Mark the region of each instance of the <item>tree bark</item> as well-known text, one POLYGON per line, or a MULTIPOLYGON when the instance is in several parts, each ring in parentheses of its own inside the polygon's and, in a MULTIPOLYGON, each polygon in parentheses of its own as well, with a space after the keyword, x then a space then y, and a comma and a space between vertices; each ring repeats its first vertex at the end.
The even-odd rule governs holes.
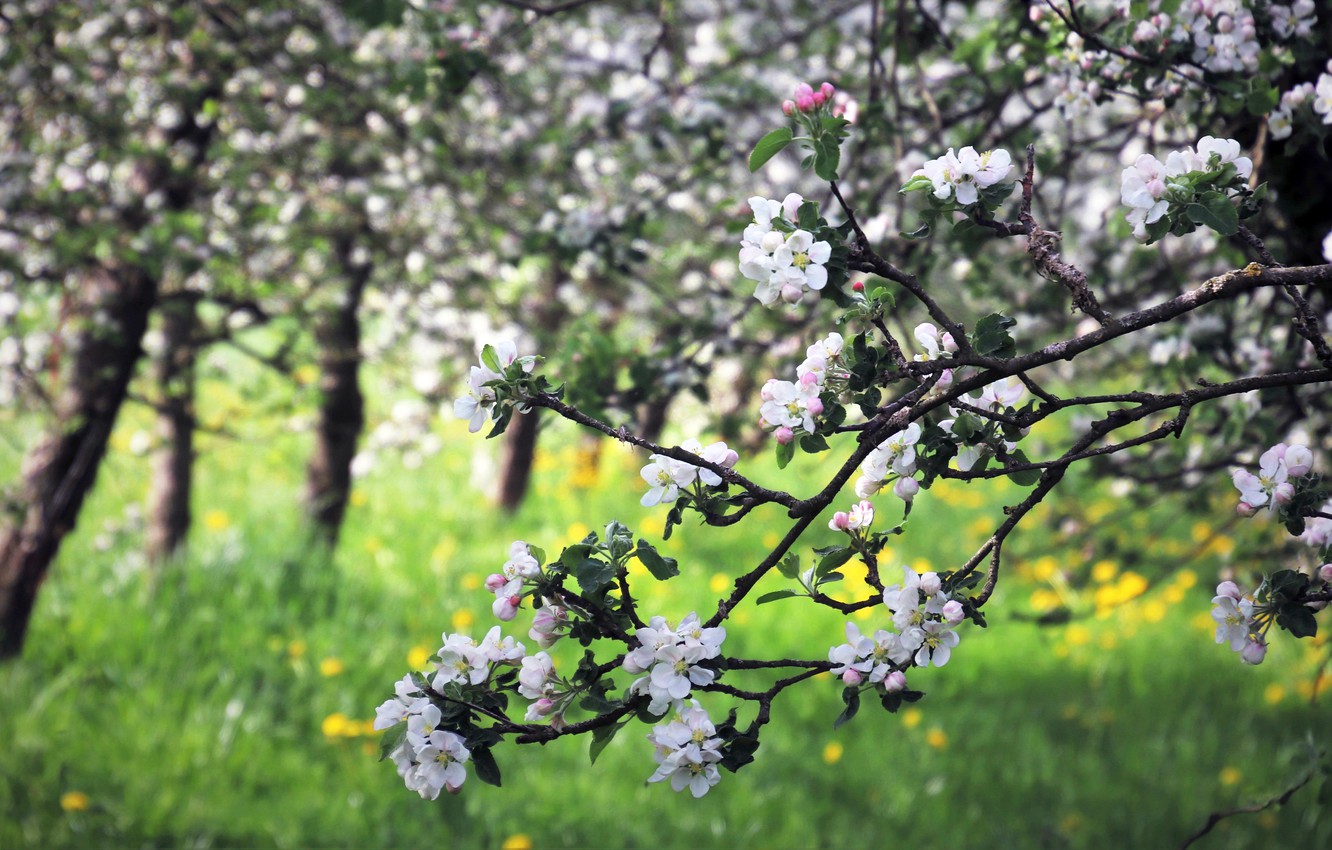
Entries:
POLYGON ((69 367, 55 402, 56 422, 24 459, 19 496, 10 514, 0 520, 0 659, 14 657, 21 652, 38 591, 66 535, 74 529, 81 505, 93 485, 118 413, 127 394, 129 382, 142 353, 142 340, 157 293, 157 280, 137 267, 106 264, 85 272, 72 306, 82 324, 67 352, 69 367))
POLYGON ((186 542, 192 521, 191 488, 194 456, 195 402, 195 368, 197 357, 198 295, 182 291, 164 299, 160 309, 164 348, 155 365, 156 379, 160 392, 156 429, 158 441, 150 489, 146 536, 146 551, 150 562, 160 563, 175 556, 186 542))
POLYGON ((351 240, 343 240, 336 247, 338 258, 351 273, 345 296, 339 304, 317 315, 314 331, 318 352, 321 398, 313 452, 307 468, 306 507, 316 537, 331 548, 336 545, 351 492, 351 465, 365 420, 364 400, 359 383, 360 351, 360 328, 358 312, 364 290, 370 276, 370 266, 350 267, 351 240))
POLYGON ((538 433, 537 408, 527 413, 515 412, 504 435, 499 494, 498 499, 500 507, 508 513, 513 513, 520 507, 529 486, 537 443, 538 433))

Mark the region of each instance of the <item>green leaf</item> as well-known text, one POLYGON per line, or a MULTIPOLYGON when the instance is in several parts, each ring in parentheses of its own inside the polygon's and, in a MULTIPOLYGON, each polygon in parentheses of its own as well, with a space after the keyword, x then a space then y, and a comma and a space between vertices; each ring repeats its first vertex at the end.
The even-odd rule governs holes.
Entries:
POLYGON ((768 133, 760 139, 749 156, 749 169, 751 173, 755 172, 774 156, 786 148, 793 139, 792 131, 787 126, 768 133))
POLYGON ((380 762, 386 759, 404 742, 407 731, 407 724, 402 722, 386 730, 380 741, 380 762))
POLYGON ((501 787, 501 776, 500 769, 489 748, 477 748, 471 750, 471 761, 478 779, 486 783, 497 787, 501 787))
POLYGON ((1007 330, 1016 324, 1016 320, 999 313, 994 313, 981 318, 977 323, 971 337, 972 344, 978 354, 985 356, 1012 357, 1016 352, 1016 345, 1007 330))
POLYGON ((902 238, 910 240, 922 240, 930 236, 931 232, 931 227, 929 222, 922 222, 916 230, 909 232, 900 230, 899 234, 902 238))
POLYGON ((789 579, 793 579, 797 577, 800 569, 800 561, 798 556, 794 553, 789 553, 778 565, 778 569, 781 575, 789 579))
POLYGON ((904 193, 926 189, 932 189, 933 184, 930 178, 923 175, 918 175, 913 177, 904 184, 899 191, 899 193, 904 193))
POLYGON ((1254 80, 1255 87, 1246 100, 1246 109, 1254 116, 1263 116, 1275 109, 1280 100, 1280 92, 1276 87, 1264 81, 1254 80))
POLYGON ((504 370, 501 366, 497 353, 492 345, 487 344, 482 348, 481 359, 482 364, 492 371, 498 374, 502 374, 504 370))
POLYGON ((1238 213, 1225 195, 1219 192, 1210 192, 1203 195, 1200 203, 1189 204, 1185 210, 1190 220, 1200 225, 1208 227, 1223 236, 1233 236, 1238 230, 1238 213))
POLYGON ((852 719, 858 712, 860 705, 860 696, 859 689, 855 687, 847 687, 842 694, 843 701, 846 707, 835 720, 833 725, 834 731, 842 725, 852 719))
POLYGON ((657 580, 665 581, 680 574, 676 560, 661 555, 645 540, 639 539, 636 554, 639 560, 657 580))
POLYGON ((818 206, 816 202, 807 200, 802 203, 797 211, 797 223, 800 228, 810 232, 817 229, 819 225, 818 206))
POLYGON ((836 548, 824 554, 816 568, 815 577, 823 577, 844 564, 855 554, 855 550, 849 546, 836 548))
POLYGON ((825 134, 816 145, 814 164, 814 170, 817 176, 824 180, 831 182, 838 179, 837 170, 840 164, 840 146, 838 141, 835 137, 825 134))
POLYGON ((759 597, 754 604, 761 605, 787 598, 790 598, 799 595, 796 591, 789 589, 785 589, 767 593, 759 597))
POLYGON ((1317 622, 1312 610, 1303 604, 1291 603, 1282 607, 1276 618, 1277 625, 1285 629, 1297 638, 1314 637, 1317 633, 1317 622))
POLYGON ((806 435, 800 439, 800 446, 802 450, 808 453, 816 453, 828 450, 829 446, 826 440, 821 435, 806 435))
POLYGON ((600 727, 593 731, 589 749, 591 763, 595 764, 600 754, 625 724, 621 723, 615 723, 604 727, 600 727))
POLYGON ((785 444, 778 443, 776 449, 776 459, 779 469, 783 469, 790 463, 794 456, 795 450, 795 443, 792 441, 785 444))
POLYGON ((573 571, 582 591, 586 594, 591 594, 610 584, 614 577, 614 569, 611 564, 589 558, 582 561, 573 571))

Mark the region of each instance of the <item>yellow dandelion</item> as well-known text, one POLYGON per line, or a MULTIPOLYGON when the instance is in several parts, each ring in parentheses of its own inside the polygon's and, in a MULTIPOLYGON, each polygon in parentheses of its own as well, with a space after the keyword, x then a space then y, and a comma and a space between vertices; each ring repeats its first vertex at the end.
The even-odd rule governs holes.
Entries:
POLYGON ((862 608, 857 610, 853 613, 853 617, 857 620, 863 621, 872 618, 876 613, 875 608, 862 608))
POLYGON ((767 549, 771 549, 777 546, 781 542, 781 537, 776 531, 770 531, 765 533, 761 541, 762 546, 767 549))
POLYGON ((912 729, 916 727, 921 723, 922 715, 920 709, 914 708, 909 708, 902 712, 902 724, 907 729, 912 729))
POLYGON ((1066 836, 1075 834, 1083 828, 1084 821, 1081 815, 1077 813, 1070 813, 1061 819, 1058 826, 1058 830, 1066 836))
POLYGON ((934 570, 934 566, 930 560, 922 557, 918 557, 912 561, 911 568, 918 573, 923 574, 934 570))
POLYGON ((1209 523, 1200 521, 1194 523, 1191 529, 1191 537, 1195 543, 1202 543, 1208 540, 1212 534, 1213 526, 1209 523))
POLYGON ((206 530, 213 532, 220 532, 225 530, 230 527, 231 523, 230 518, 226 512, 218 509, 213 509, 205 512, 203 516, 203 524, 206 530))
POLYGON ((1087 509, 1086 514, 1087 520, 1093 524, 1099 523, 1113 512, 1115 508, 1115 503, 1107 500, 1102 500, 1091 504, 1087 509))
POLYGON ((1091 575, 1092 579, 1099 583, 1105 583, 1114 579, 1118 573, 1118 565, 1112 561, 1106 560, 1102 560, 1095 563, 1092 568, 1091 575))
POLYGON ((307 386, 314 383, 319 378, 319 371, 317 367, 312 364, 303 364, 294 370, 292 376, 296 383, 302 386, 307 386))
POLYGON ((1277 705, 1285 698, 1285 688, 1281 685, 1277 683, 1271 683, 1264 689, 1264 699, 1267 704, 1272 705, 1277 705))
POLYGON ((1044 588, 1040 588, 1032 592, 1029 601, 1032 608, 1040 610, 1051 609, 1059 607, 1062 602, 1060 595, 1052 590, 1044 588))
POLYGON ((583 540, 592 531, 587 525, 578 521, 574 521, 566 530, 566 537, 575 542, 583 540))
POLYGON ((364 492, 358 489, 359 490, 353 490, 349 498, 350 505, 354 507, 363 507, 368 503, 368 499, 364 492))
POLYGON ((1237 784, 1242 778, 1242 774, 1240 770, 1232 766, 1226 766, 1221 769, 1218 779, 1223 786, 1232 786, 1237 784))
POLYGON ((453 614, 451 620, 452 626, 455 632, 465 632, 471 628, 475 622, 475 617, 471 611, 466 609, 462 609, 453 614))
POLYGON ((1147 579, 1135 572, 1128 571, 1121 576, 1117 584, 1121 597, 1125 601, 1135 598, 1145 592, 1149 585, 1147 579))
POLYGON ((299 659, 305 655, 307 646, 304 640, 296 639, 289 643, 287 649, 288 655, 293 659, 299 659))
POLYGON ((822 757, 824 762, 829 765, 836 764, 842 757, 844 753, 844 747, 840 742, 834 741, 829 743, 824 747, 822 757))
POLYGON ((937 750, 941 750, 947 747, 948 742, 948 738, 945 732, 936 727, 930 729, 926 735, 926 741, 929 746, 937 750))
POLYGON ((451 538, 442 538, 432 551, 430 557, 432 562, 443 564, 447 562, 456 553, 457 547, 457 541, 451 538))
POLYGON ((407 661, 410 668, 414 670, 422 670, 428 662, 432 653, 426 646, 420 645, 416 645, 410 649, 407 657, 407 661))
POLYGON ((659 538, 664 532, 665 526, 664 520, 657 516, 653 515, 646 518, 639 523, 639 529, 642 534, 659 538))
POLYGON ((1084 626, 1076 624, 1069 626, 1066 630, 1065 637, 1069 644, 1075 646, 1080 646, 1088 644, 1091 639, 1091 632, 1084 626))
POLYGON ((60 798, 60 806, 64 811, 71 812, 85 811, 89 808, 90 800, 86 793, 79 791, 70 791, 63 794, 60 798))
POLYGON ((329 715, 322 721, 321 728, 323 735, 327 738, 331 739, 341 737, 345 735, 351 722, 345 714, 336 712, 329 715))
POLYGON ((520 833, 509 836, 505 839, 501 845, 501 850, 532 850, 534 845, 532 840, 527 834, 520 833))
POLYGON ((716 573, 711 578, 709 582, 709 588, 711 592, 720 594, 726 592, 731 586, 731 580, 726 574, 716 573))
POLYGON ((477 574, 469 574, 462 576, 461 585, 464 590, 473 591, 480 589, 482 585, 482 580, 477 574))
POLYGON ((1168 606, 1163 602, 1159 600, 1152 600, 1143 607, 1142 616, 1145 621, 1154 623, 1162 621, 1165 617, 1168 611, 1168 606))
POLYGON ((1186 589, 1176 584, 1167 587, 1163 595, 1164 601, 1170 604, 1178 604, 1183 601, 1187 593, 1186 589))
POLYGON ((1236 547, 1233 538, 1225 535, 1217 535, 1208 544, 1204 550, 1203 554, 1213 554, 1224 558, 1230 556, 1236 547))
POLYGON ((1197 584, 1198 578, 1197 573, 1192 570, 1186 569, 1178 572, 1175 577, 1175 585, 1186 590, 1191 588, 1197 584))
POLYGON ((326 657, 320 661, 319 668, 321 675, 325 677, 334 677, 339 675, 345 671, 345 665, 338 657, 326 657))
POLYGON ((371 536, 365 541, 364 546, 365 551, 372 555, 376 554, 384 549, 384 543, 379 537, 371 536))
POLYGON ((1058 562, 1054 557, 1046 555, 1036 560, 1031 566, 1031 574, 1034 579, 1038 581, 1051 581, 1058 571, 1058 562))

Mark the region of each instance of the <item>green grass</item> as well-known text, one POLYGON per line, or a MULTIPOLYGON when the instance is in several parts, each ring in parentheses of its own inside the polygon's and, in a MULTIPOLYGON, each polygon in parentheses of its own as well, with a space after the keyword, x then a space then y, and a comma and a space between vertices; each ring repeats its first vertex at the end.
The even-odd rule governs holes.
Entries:
MULTIPOLYGON (((405 790, 390 765, 377 761, 377 736, 333 736, 338 716, 367 721, 405 671, 412 647, 437 648, 441 631, 487 628, 490 598, 478 582, 504 560, 510 540, 527 539, 549 551, 614 517, 653 537, 665 511, 640 508, 635 456, 607 445, 595 488, 570 487, 557 430, 527 505, 513 518, 496 512, 469 482, 474 438, 450 428, 445 452, 414 472, 387 463, 360 485, 342 546, 331 561, 303 545, 298 506, 303 438, 206 442, 196 491, 199 519, 188 559, 155 574, 137 558, 138 535, 123 532, 102 552, 94 539, 145 493, 144 461, 117 451, 42 593, 23 659, 0 668, 0 847, 497 847, 517 833, 541 847, 731 847, 782 848, 903 846, 1088 848, 1175 847, 1214 810, 1267 799, 1302 775, 1307 735, 1326 737, 1328 710, 1303 696, 1321 655, 1283 635, 1261 668, 1244 668, 1195 621, 1208 610, 1217 559, 1193 563, 1196 585, 1162 575, 1149 592, 1103 616, 1049 629, 1013 618, 1045 584, 1035 558, 1060 539, 1034 516, 1014 544, 1013 573, 992 604, 989 631, 968 626, 948 668, 913 673, 912 684, 929 692, 915 711, 889 716, 872 704, 834 733, 840 688, 827 678, 793 690, 778 702, 755 762, 699 801, 644 782, 653 767, 645 727, 630 726, 590 768, 585 739, 497 751, 506 780, 499 790, 470 779, 461 795, 430 803, 405 790), (71 791, 86 795, 87 809, 68 810, 71 791)), ((749 522, 721 531, 686 525, 662 549, 681 560, 684 575, 645 594, 643 614, 711 612, 721 588, 762 555, 783 526, 779 510, 761 511, 749 522)), ((789 600, 737 613, 726 647, 751 656, 820 658, 841 639, 842 617, 789 600)), ((955 565, 978 543, 976 522, 1016 492, 993 489, 980 499, 924 493, 897 552, 900 561, 955 565)), ((1225 821, 1200 847, 1329 846, 1332 820, 1306 788, 1286 808, 1225 821)), ((1062 570, 1093 594, 1088 565, 1062 554, 1062 570)), ((806 458, 797 471, 805 492, 816 482, 819 458, 806 458)), ((801 547, 827 544, 834 535, 817 524, 801 547)), ((756 461, 754 477, 776 483, 776 469, 756 461)), ((871 630, 886 620, 877 613, 859 625, 871 630)), ((0 470, 11 476, 17 460, 5 455, 0 470)), ((508 631, 523 636, 526 614, 508 631)), ((758 592, 782 586, 773 574, 758 592)))

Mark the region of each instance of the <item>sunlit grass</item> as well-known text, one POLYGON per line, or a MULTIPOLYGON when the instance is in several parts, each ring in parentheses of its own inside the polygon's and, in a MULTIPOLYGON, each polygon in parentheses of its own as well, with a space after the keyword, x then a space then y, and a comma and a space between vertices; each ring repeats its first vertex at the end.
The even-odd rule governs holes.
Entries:
MULTIPOLYGON (((1213 810, 1267 798, 1301 775, 1304 740, 1326 730, 1326 704, 1312 704, 1327 643, 1278 639, 1263 667, 1246 669, 1212 639, 1208 603, 1217 572, 1234 559, 1237 542, 1172 514, 1134 514, 1099 492, 1038 510, 1014 539, 988 632, 968 625, 948 667, 911 674, 928 697, 895 717, 868 703, 851 723, 834 732, 831 722, 842 708, 839 682, 825 676, 779 700, 755 763, 698 801, 643 782, 653 768, 645 727, 630 726, 590 768, 586 740, 561 740, 541 748, 500 748, 504 788, 469 781, 461 796, 427 804, 403 788, 390 765, 380 763, 369 722, 398 677, 423 665, 445 631, 483 632, 492 622, 484 578, 504 561, 510 540, 526 539, 551 554, 616 518, 681 561, 682 577, 659 584, 636 572, 643 615, 709 614, 737 576, 763 557, 789 522, 779 508, 763 508, 737 527, 704 530, 692 519, 661 543, 663 509, 638 506, 640 456, 611 444, 594 453, 563 429, 549 432, 528 503, 510 518, 483 496, 494 462, 471 457, 478 439, 450 427, 444 453, 411 472, 387 463, 357 486, 342 545, 331 560, 306 546, 297 509, 305 438, 291 433, 265 443, 211 439, 199 466, 197 523, 188 560, 156 573, 143 566, 132 529, 98 542, 145 493, 145 459, 117 451, 42 594, 24 658, 0 672, 0 846, 567 847, 854 847, 946 843, 951 847, 1151 847, 1176 845, 1213 810), (1023 619, 1065 608, 1070 622, 1049 628, 1023 619)), ((942 484, 923 494, 884 568, 950 569, 971 554, 1024 491, 997 482, 981 489, 942 484)), ((820 658, 843 637, 841 615, 785 600, 735 612, 726 647, 752 657, 820 658)), ((1332 841, 1332 822, 1306 789, 1285 809, 1227 822, 1203 847, 1323 846, 1332 841)), ((827 467, 821 455, 797 461, 795 490, 812 493, 827 467)), ((783 480, 770 461, 747 462, 747 472, 766 484, 783 480)), ((819 522, 800 543, 801 552, 837 539, 819 522)), ((863 630, 887 624, 877 608, 857 621, 863 630)), ((774 572, 757 592, 787 586, 774 572)), ((577 647, 560 647, 556 659, 571 660, 577 647)), ((525 614, 508 630, 524 638, 525 614)), ((884 497, 884 520, 898 508, 884 497)))

